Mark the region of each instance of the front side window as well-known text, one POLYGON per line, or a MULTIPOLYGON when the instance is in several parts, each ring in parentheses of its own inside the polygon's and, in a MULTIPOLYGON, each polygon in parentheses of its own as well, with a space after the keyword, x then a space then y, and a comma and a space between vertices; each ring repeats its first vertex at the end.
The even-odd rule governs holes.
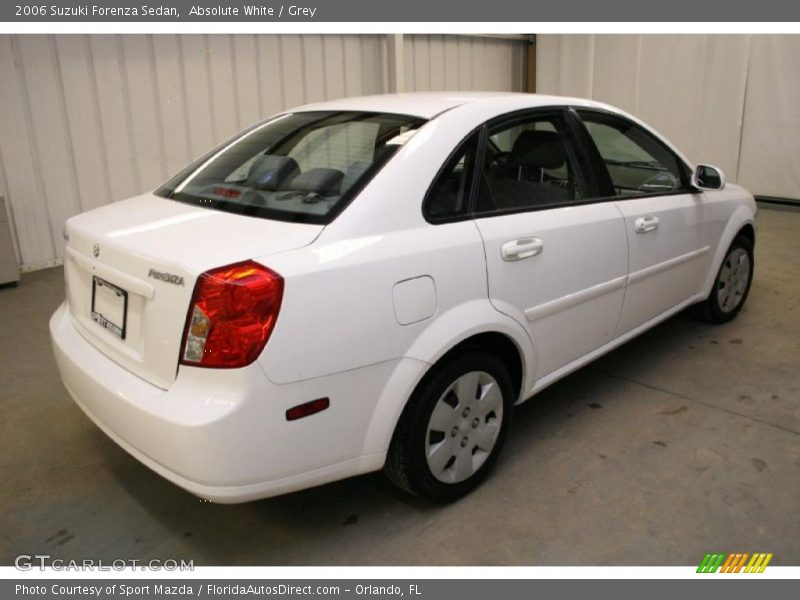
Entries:
POLYGON ((229 212, 292 221, 324 224, 330 222, 357 192, 414 133, 426 121, 406 115, 353 112, 326 112, 298 112, 283 116, 245 132, 219 152, 194 164, 156 191, 160 196, 229 212))
POLYGON ((578 111, 588 132, 594 143, 607 172, 615 196, 620 197, 675 192, 685 189, 686 176, 683 164, 668 147, 634 123, 608 114, 578 111))
POLYGON ((571 145, 569 127, 560 113, 524 116, 489 128, 480 177, 480 185, 486 192, 476 207, 478 212, 499 212, 536 209, 566 205, 586 198, 588 193, 585 180, 579 168, 571 145))

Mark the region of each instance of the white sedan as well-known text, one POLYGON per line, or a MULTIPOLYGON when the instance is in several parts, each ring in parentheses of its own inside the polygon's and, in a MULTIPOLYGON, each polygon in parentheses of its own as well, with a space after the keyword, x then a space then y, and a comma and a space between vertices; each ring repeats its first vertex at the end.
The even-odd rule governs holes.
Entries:
POLYGON ((482 482, 500 453, 514 405, 691 304, 715 323, 732 319, 742 309, 752 280, 755 204, 750 192, 726 182, 721 170, 703 164, 694 168, 673 146, 638 120, 609 106, 587 100, 522 94, 440 93, 351 98, 301 107, 260 122, 202 158, 155 191, 70 218, 65 227, 66 300, 49 323, 57 362, 66 388, 89 417, 125 450, 161 475, 198 496, 218 502, 238 502, 276 495, 380 469, 404 489, 434 501, 456 500, 482 482))

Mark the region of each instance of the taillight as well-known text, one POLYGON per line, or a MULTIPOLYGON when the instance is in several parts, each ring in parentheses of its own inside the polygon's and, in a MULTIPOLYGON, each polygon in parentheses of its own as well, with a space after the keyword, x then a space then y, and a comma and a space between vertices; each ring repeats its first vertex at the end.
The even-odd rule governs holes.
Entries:
POLYGON ((206 271, 198 277, 189 309, 181 354, 181 364, 214 368, 233 368, 246 366, 256 360, 265 346, 274 327, 280 308, 283 292, 283 277, 252 260, 206 271))

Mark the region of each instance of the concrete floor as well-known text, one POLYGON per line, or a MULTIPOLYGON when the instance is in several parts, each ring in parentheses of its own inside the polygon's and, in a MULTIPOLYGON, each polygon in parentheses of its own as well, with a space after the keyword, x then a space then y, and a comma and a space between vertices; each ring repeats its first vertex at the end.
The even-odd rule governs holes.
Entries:
POLYGON ((0 290, 0 440, 0 520, 0 564, 10 564, 16 554, 45 554, 65 558, 185 558, 198 565, 263 564, 370 564, 695 565, 710 551, 774 552, 773 565, 800 563, 800 212, 761 210, 756 275, 749 302, 737 320, 724 326, 709 326, 682 314, 559 383, 519 409, 504 454, 493 476, 471 496, 449 507, 433 507, 400 494, 376 474, 260 502, 231 506, 207 504, 175 487, 136 462, 103 435, 70 400, 58 378, 49 345, 47 319, 64 297, 60 268, 26 275, 17 289, 0 290))

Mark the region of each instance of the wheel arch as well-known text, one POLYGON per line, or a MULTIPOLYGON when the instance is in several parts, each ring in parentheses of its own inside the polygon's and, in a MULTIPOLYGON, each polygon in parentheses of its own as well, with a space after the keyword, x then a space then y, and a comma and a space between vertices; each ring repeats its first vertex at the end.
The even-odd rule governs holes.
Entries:
POLYGON ((749 240, 753 246, 755 246, 756 234, 754 225, 751 223, 747 223, 742 227, 734 237, 742 236, 749 240))
POLYGON ((755 246, 756 232, 754 222, 753 213, 747 206, 740 206, 733 214, 729 220, 721 237, 708 271, 702 292, 704 297, 707 297, 711 292, 716 277, 726 252, 735 238, 740 235, 745 235, 755 246))
MULTIPOLYGON (((431 364, 426 372, 425 377, 439 366, 453 359, 459 355, 471 351, 485 351, 499 358, 507 368, 511 379, 515 397, 519 399, 523 389, 524 381, 524 372, 523 356, 518 346, 508 335, 497 331, 487 331, 474 334, 457 343, 444 353, 435 363, 431 364)), ((426 378, 424 377, 417 383, 417 387, 426 378)))
POLYGON ((517 322, 494 309, 486 299, 467 303, 436 319, 414 342, 388 382, 376 404, 365 439, 364 453, 385 452, 388 448, 395 430, 413 392, 434 368, 462 352, 472 349, 488 350, 498 356, 508 367, 517 396, 516 403, 520 401, 528 387, 527 380, 535 371, 532 367, 535 358, 530 338, 517 322), (463 323, 473 323, 473 326, 464 327, 463 323))

